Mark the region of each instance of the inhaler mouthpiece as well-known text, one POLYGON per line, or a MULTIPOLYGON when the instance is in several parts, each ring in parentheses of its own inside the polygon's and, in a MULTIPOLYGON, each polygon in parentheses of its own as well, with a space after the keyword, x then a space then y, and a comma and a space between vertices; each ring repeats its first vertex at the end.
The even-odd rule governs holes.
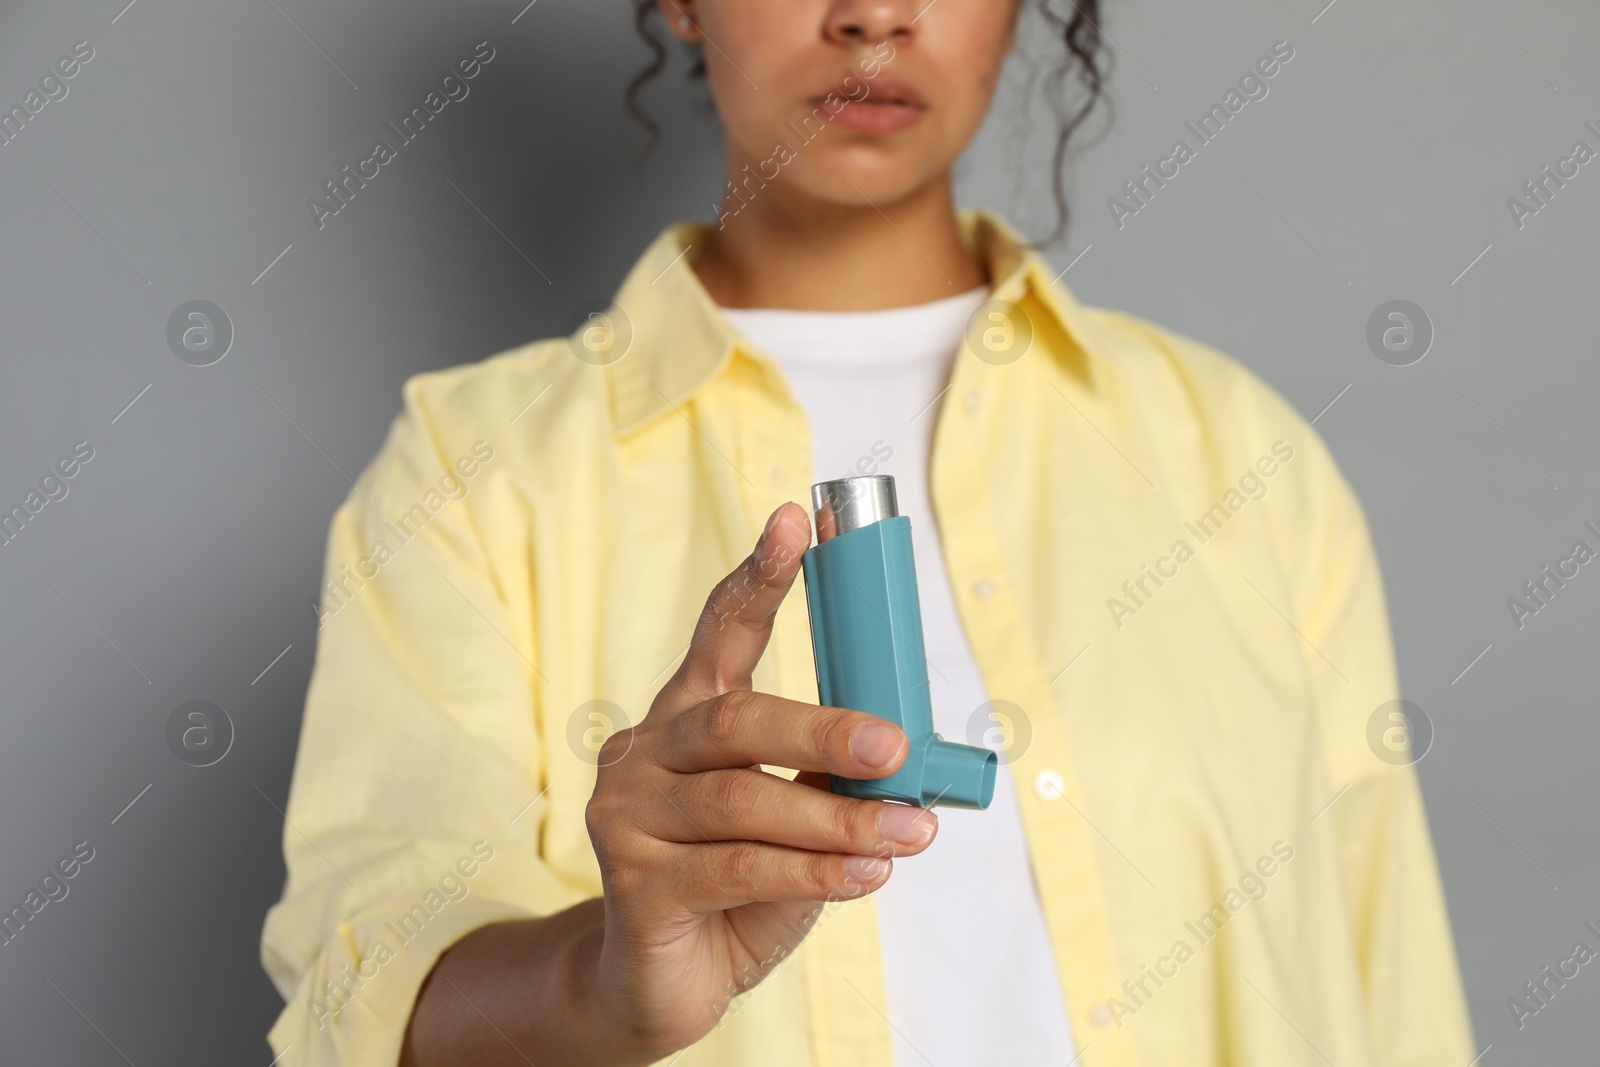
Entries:
POLYGON ((992 750, 948 742, 933 731, 929 684, 909 519, 899 515, 893 477, 867 476, 819 483, 811 487, 818 542, 802 558, 821 703, 873 713, 899 726, 908 735, 910 750, 901 769, 886 779, 858 780, 832 776, 833 792, 851 797, 895 800, 924 807, 939 806, 985 809, 992 801, 999 760, 992 750))

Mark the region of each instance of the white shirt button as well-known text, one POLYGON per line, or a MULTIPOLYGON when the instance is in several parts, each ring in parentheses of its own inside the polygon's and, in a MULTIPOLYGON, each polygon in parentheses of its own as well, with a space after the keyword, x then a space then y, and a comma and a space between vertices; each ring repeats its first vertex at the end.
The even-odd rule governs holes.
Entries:
POLYGON ((1112 1013, 1106 1004, 1096 1004, 1090 1012, 1090 1021, 1097 1027, 1106 1027, 1112 1022, 1112 1013))
POLYGON ((1041 799, 1052 800, 1061 798, 1064 794, 1064 782, 1060 774, 1053 770, 1046 770, 1039 773, 1036 777, 1034 785, 1036 793, 1041 799))
POLYGON ((988 599, 994 595, 996 588, 993 582, 988 579, 980 579, 974 583, 973 590, 974 594, 980 599, 988 599))
POLYGON ((979 395, 977 391, 969 391, 964 398, 965 406, 967 411, 972 412, 977 409, 979 401, 979 395))

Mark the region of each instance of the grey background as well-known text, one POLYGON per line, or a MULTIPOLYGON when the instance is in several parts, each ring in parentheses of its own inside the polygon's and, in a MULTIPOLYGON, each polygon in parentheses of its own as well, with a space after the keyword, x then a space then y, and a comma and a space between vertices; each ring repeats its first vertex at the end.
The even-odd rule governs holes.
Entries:
MULTIPOLYGON (((79 839, 97 856, 0 956, 0 1059, 8 1063, 269 1063, 263 1035, 280 1006, 256 959, 260 921, 282 886, 279 828, 316 631, 310 611, 329 517, 381 440, 406 377, 561 331, 578 304, 609 294, 648 239, 675 217, 707 217, 721 186, 718 132, 676 63, 647 98, 668 133, 659 153, 635 167, 643 136, 623 118, 621 88, 644 58, 621 0, 410 2, 276 0, 10 0, 0 7, 0 102, 10 106, 80 39, 97 54, 15 142, 0 148, 0 502, 13 503, 75 440, 90 440, 96 457, 0 556, 0 900, 9 908, 79 839), (483 39, 498 51, 463 102, 452 104, 320 233, 305 203, 483 39), (222 704, 237 732, 226 759, 203 770, 177 761, 163 736, 171 710, 193 698, 222 704), (221 304, 237 331, 227 358, 205 369, 179 362, 164 341, 168 314, 197 297, 221 304)), ((1594 368, 1600 161, 1589 166, 1519 232, 1504 202, 1600 121, 1600 7, 1570 0, 1345 0, 1284 3, 1110 0, 1104 26, 1117 47, 1115 128, 1072 169, 1075 227, 1050 253, 1080 298, 1146 316, 1238 356, 1317 422, 1368 508, 1386 575, 1406 695, 1432 716, 1436 741, 1420 767, 1484 1064, 1590 1063, 1600 1030, 1600 978, 1589 967, 1519 1033, 1505 1002, 1600 919, 1594 690, 1600 570, 1589 567, 1519 632, 1505 602, 1600 519, 1594 368), (1281 38, 1297 55, 1197 160, 1119 231, 1104 204, 1281 38), (1437 330, 1431 353, 1410 368, 1382 364, 1364 342, 1368 314, 1396 297, 1421 304, 1437 330)), ((959 195, 1041 233, 1048 221, 1044 113, 1019 61, 978 144, 959 167, 959 195)))

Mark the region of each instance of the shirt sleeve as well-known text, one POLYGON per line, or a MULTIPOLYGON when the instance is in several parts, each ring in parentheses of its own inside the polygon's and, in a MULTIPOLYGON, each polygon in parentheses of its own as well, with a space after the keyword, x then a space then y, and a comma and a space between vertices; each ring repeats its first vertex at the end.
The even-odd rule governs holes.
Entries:
POLYGON ((506 479, 496 479, 493 442, 469 440, 428 417, 415 379, 385 445, 333 520, 328 543, 317 652, 285 815, 286 887, 264 922, 262 964, 287 1004, 268 1037, 276 1054, 301 1067, 393 1067, 420 987, 441 954, 468 932, 492 922, 554 913, 587 895, 558 879, 539 854, 544 756, 537 726, 537 660, 529 613, 510 606, 527 592, 502 590, 489 564, 480 516, 516 511, 506 479))
MULTIPOLYGON (((1363 509, 1323 444, 1307 426, 1303 439, 1311 474, 1306 526, 1299 530, 1298 565, 1292 584, 1305 654, 1316 685, 1322 739, 1328 760, 1331 804, 1317 821, 1331 822, 1341 856, 1349 923, 1362 982, 1375 1063, 1387 1067, 1463 1067, 1475 1054, 1445 903, 1414 765, 1418 751, 1394 753, 1389 762, 1375 754, 1369 724, 1378 708, 1400 697, 1381 576, 1363 509)), ((1379 730, 1379 749, 1393 754, 1379 730)))

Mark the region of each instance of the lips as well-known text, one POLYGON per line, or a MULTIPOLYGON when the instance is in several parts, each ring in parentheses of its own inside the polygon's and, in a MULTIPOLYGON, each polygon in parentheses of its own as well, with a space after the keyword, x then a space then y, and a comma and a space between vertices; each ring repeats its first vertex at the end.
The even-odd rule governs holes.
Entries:
POLYGON ((905 129, 919 121, 927 110, 927 105, 920 93, 908 82, 885 74, 873 78, 857 77, 846 78, 808 101, 814 108, 823 107, 830 96, 836 101, 844 101, 844 106, 832 116, 832 124, 852 132, 885 134, 905 129))
POLYGON ((873 79, 857 75, 850 75, 810 98, 811 103, 820 105, 829 95, 848 100, 855 98, 876 103, 919 108, 927 107, 923 98, 910 83, 886 73, 881 73, 873 79), (867 89, 866 96, 862 95, 863 86, 867 89))

